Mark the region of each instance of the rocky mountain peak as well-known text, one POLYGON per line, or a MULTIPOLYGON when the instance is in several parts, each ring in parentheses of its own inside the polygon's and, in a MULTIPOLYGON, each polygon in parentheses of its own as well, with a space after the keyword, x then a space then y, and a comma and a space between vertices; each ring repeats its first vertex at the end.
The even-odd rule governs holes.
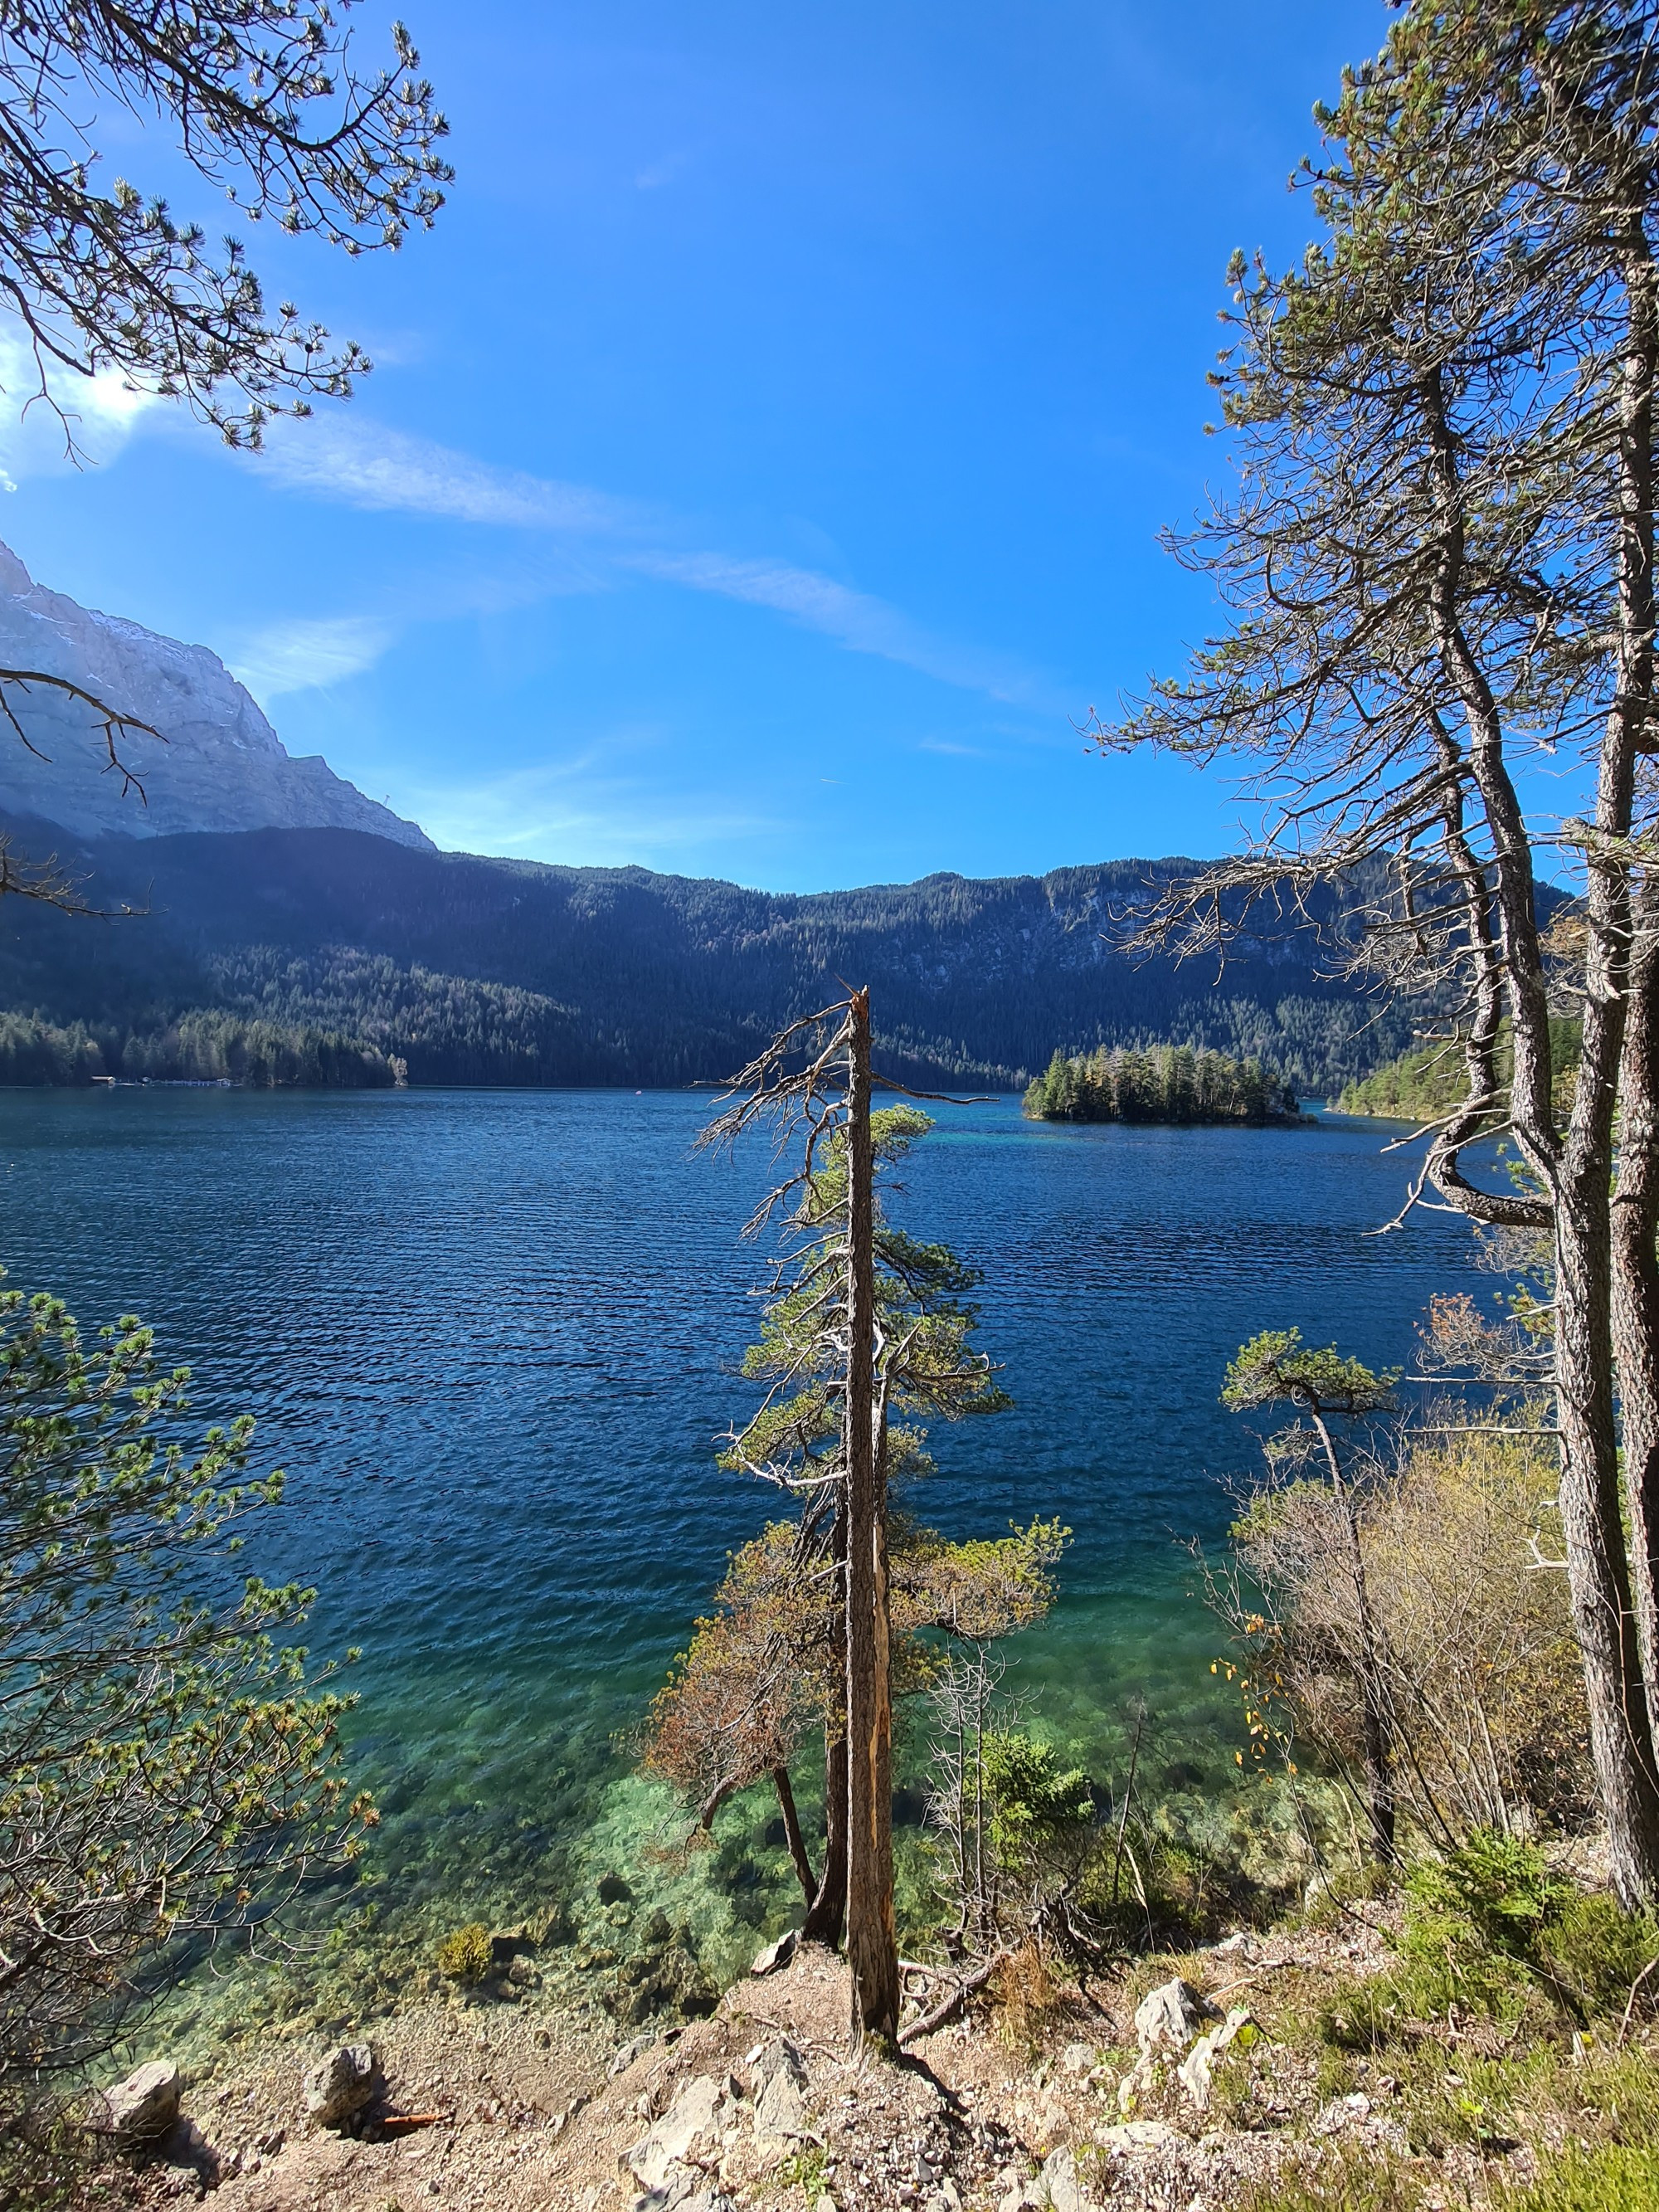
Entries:
POLYGON ((98 718, 80 703, 44 686, 7 686, 7 698, 29 742, 0 728, 0 811, 42 817, 81 835, 146 836, 270 828, 343 828, 369 832, 409 847, 434 849, 425 833, 337 775, 320 756, 291 757, 253 697, 210 650, 158 635, 125 618, 90 610, 34 582, 17 555, 0 544, 0 669, 33 670, 67 679, 154 727, 161 738, 131 734, 121 740, 122 758, 143 783, 142 795, 112 772, 98 718))

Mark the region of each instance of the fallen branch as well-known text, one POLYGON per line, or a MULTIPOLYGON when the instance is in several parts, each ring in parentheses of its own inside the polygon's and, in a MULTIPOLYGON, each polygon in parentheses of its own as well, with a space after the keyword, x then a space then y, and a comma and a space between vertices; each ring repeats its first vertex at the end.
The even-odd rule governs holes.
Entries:
POLYGON ((950 2020, 967 1998, 986 1984, 998 1968, 1015 1954, 1006 1948, 997 1952, 988 1962, 954 1986, 949 1995, 931 2012, 900 2030, 897 2040, 901 2047, 933 2032, 950 2020))
POLYGON ((1212 1990, 1206 1990, 1204 1993, 1206 1998, 1212 2001, 1256 1982, 1263 1976, 1272 1972, 1284 1970, 1297 1964, 1296 1960, 1275 1960, 1258 1962, 1249 1972, 1212 1990))

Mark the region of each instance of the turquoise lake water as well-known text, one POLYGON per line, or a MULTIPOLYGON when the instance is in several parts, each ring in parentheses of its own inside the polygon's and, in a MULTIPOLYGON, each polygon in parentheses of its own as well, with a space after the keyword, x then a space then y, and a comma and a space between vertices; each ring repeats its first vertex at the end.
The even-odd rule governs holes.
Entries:
MULTIPOLYGON (((630 1775, 626 1740, 735 1546, 768 1518, 774 1495, 715 1468, 712 1439, 751 1402, 735 1370, 753 1322, 764 1253, 738 1237, 767 1162, 692 1155, 707 1095, 603 1091, 300 1093, 130 1091, 0 1094, 0 1255, 16 1286, 61 1292, 87 1324, 135 1310, 159 1327, 164 1352, 193 1366, 201 1419, 255 1412, 259 1463, 288 1468, 288 1503, 252 1545, 260 1571, 318 1584, 313 1648, 362 1644, 353 1754, 386 1811, 377 1866, 387 1908, 527 1911, 604 1863, 659 1858, 672 1813, 630 1775)), ((1121 1759, 1127 1700, 1146 1698, 1158 1771, 1176 1788, 1231 1759, 1231 1717, 1207 1670, 1218 1637, 1194 1599, 1184 1540, 1225 1531, 1228 1480, 1251 1469, 1250 1436, 1216 1401, 1225 1360, 1257 1328, 1294 1325, 1379 1364, 1404 1364, 1432 1291, 1494 1291, 1461 1224, 1429 1214, 1385 1237, 1406 1177, 1376 1125, 1328 1120, 1311 1129, 1162 1129, 1030 1124, 1012 1101, 946 1109, 908 1166, 896 1217, 984 1267, 982 1344, 1002 1364, 1012 1412, 934 1433, 939 1469, 914 1505, 950 1534, 993 1534, 1041 1511, 1076 1531, 1052 1620, 1024 1638, 1009 1684, 1094 1773, 1121 1759)), ((720 1853, 698 1879, 743 1938, 788 1909, 787 1863, 764 1833, 775 1808, 758 1800, 728 1814, 720 1853)))

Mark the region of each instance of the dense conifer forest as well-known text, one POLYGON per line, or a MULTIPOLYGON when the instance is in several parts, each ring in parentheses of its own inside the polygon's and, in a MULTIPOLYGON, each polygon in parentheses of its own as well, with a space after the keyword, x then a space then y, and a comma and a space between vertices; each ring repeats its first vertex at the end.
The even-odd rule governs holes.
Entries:
POLYGON ((19 848, 56 850, 98 914, 76 917, 36 907, 14 915, 0 952, 0 1082, 87 1083, 100 1076, 336 1083, 674 1085, 722 1079, 778 1026, 838 995, 837 977, 858 973, 872 986, 878 1066, 903 1080, 1022 1089, 1052 1055, 1171 1042, 1272 1065, 1301 1093, 1332 1094, 1410 1042, 1407 1010, 1382 1019, 1338 979, 1315 935, 1243 945, 1224 969, 1134 958, 1121 948, 1129 910, 1176 862, 1127 861, 984 882, 942 874, 913 884, 782 896, 635 869, 579 869, 413 850, 353 830, 275 830, 76 843, 47 824, 18 824, 19 848))
POLYGON ((1056 1051, 1045 1073, 1033 1081, 1024 1096, 1024 1111, 1032 1118, 1085 1121, 1261 1124, 1302 1119, 1296 1088, 1262 1062, 1188 1046, 1158 1046, 1142 1050, 1120 1047, 1070 1059, 1056 1051))

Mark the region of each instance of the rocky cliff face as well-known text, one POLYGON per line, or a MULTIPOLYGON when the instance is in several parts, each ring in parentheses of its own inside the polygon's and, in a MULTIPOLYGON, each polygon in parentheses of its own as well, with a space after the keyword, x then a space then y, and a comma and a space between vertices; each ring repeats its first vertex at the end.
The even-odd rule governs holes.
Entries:
POLYGON ((425 833, 337 776, 320 756, 291 757, 253 698, 210 651, 158 635, 128 620, 99 613, 34 583, 20 559, 0 544, 0 668, 32 669, 65 678, 154 727, 166 742, 137 734, 122 737, 121 756, 143 782, 143 797, 112 772, 98 719, 82 704, 44 686, 5 686, 5 697, 29 739, 26 746, 0 717, 0 810, 42 817, 82 835, 118 834, 137 836, 270 828, 358 830, 416 848, 434 850, 425 833))

